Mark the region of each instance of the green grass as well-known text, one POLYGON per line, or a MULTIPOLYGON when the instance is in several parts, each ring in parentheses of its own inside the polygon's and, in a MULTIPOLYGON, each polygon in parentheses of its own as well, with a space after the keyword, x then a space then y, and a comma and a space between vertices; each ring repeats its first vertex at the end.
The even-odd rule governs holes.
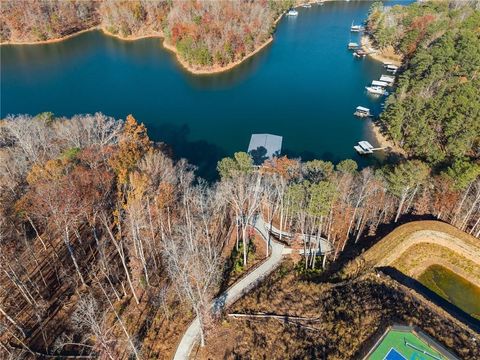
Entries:
POLYGON ((409 360, 432 360, 433 358, 405 344, 405 341, 410 344, 419 349, 421 349, 441 359, 447 359, 439 353, 418 337, 413 332, 390 329, 387 334, 372 354, 368 358, 368 360, 383 360, 390 350, 392 348, 393 348, 409 360))

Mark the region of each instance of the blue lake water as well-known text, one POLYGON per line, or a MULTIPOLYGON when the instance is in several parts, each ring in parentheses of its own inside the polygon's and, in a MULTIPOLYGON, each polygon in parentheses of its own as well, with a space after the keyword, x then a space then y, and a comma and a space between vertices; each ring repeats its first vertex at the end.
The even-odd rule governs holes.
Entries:
POLYGON ((67 116, 79 113, 91 113, 99 111, 117 118, 124 118, 131 113, 137 120, 146 124, 152 139, 169 143, 176 157, 185 157, 198 166, 200 175, 211 178, 215 175, 215 165, 217 160, 236 151, 246 151, 251 133, 271 133, 283 136, 283 153, 305 159, 319 158, 336 162, 351 157, 363 165, 379 160, 374 158, 360 158, 353 149, 356 142, 366 139, 374 142, 366 121, 352 116, 356 106, 363 105, 379 113, 382 100, 373 98, 366 94, 364 87, 385 72, 381 63, 368 58, 356 60, 346 48, 349 41, 359 42, 359 35, 349 31, 352 21, 360 22, 366 18, 371 3, 365 1, 329 2, 309 9, 300 8, 298 17, 284 17, 278 25, 273 42, 259 53, 229 72, 213 75, 192 75, 182 69, 174 55, 163 48, 160 39, 149 39, 127 42, 106 36, 97 31, 89 32, 62 42, 43 45, 1 47, 1 100, 0 115, 23 113, 35 114, 45 111, 67 116))

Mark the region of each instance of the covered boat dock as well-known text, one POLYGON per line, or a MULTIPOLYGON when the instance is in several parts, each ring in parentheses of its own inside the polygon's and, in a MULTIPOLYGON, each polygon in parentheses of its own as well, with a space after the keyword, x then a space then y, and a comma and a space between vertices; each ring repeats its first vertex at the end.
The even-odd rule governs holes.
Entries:
POLYGON ((252 157, 255 165, 261 165, 265 160, 280 156, 282 146, 283 138, 284 137, 270 134, 252 134, 248 148, 248 152, 252 157))

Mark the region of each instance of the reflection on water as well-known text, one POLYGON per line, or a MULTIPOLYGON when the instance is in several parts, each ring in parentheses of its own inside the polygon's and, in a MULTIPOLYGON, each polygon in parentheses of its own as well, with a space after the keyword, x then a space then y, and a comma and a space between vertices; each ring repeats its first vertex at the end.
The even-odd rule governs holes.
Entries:
POLYGON ((421 275, 418 280, 425 286, 436 293, 440 296, 458 307, 475 318, 480 319, 480 288, 476 286, 467 280, 461 277, 444 267, 439 265, 432 265, 425 270, 421 275))

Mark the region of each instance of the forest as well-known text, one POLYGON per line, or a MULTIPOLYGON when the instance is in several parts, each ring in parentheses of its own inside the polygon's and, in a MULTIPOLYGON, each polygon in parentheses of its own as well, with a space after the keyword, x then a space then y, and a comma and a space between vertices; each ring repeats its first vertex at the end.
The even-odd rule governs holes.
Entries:
POLYGON ((260 168, 254 167, 250 155, 240 152, 218 162, 219 180, 209 184, 195 175, 195 168, 183 159, 171 159, 168 145, 151 141, 145 127, 130 115, 124 122, 99 113, 64 118, 44 113, 33 117, 25 115, 10 116, 0 121, 0 345, 2 358, 18 359, 47 355, 81 355, 107 359, 134 358, 170 358, 187 324, 195 316, 202 320, 202 338, 208 343, 208 334, 219 320, 210 313, 209 303, 228 279, 249 269, 254 251, 252 223, 257 215, 279 228, 293 232, 320 235, 331 242, 334 251, 322 258, 314 255, 316 243, 304 236, 296 245, 307 254, 295 265, 301 273, 319 272, 335 263, 343 252, 373 236, 381 225, 425 218, 437 218, 480 238, 480 164, 459 160, 439 173, 420 160, 407 160, 380 168, 359 168, 353 159, 335 164, 321 160, 303 161, 281 157, 265 162, 260 168))
POLYGON ((468 161, 480 155, 480 12, 479 3, 474 1, 433 1, 431 2, 417 2, 408 6, 398 6, 388 7, 379 2, 372 5, 367 24, 367 29, 377 48, 393 47, 404 59, 395 91, 387 100, 385 110, 380 117, 380 122, 395 143, 407 150, 412 155, 434 166, 447 166, 457 161, 468 161))
POLYGON ((274 31, 275 21, 279 15, 294 4, 294 0, 228 1, 136 0, 119 1, 115 0, 97 0, 93 1, 29 0, 25 1, 7 0, 2 2, 0 13, 0 42, 35 42, 61 38, 88 29, 98 27, 110 34, 123 38, 134 38, 144 36, 163 36, 167 43, 176 48, 180 59, 192 66, 207 68, 226 65, 239 60, 267 41, 274 31))

